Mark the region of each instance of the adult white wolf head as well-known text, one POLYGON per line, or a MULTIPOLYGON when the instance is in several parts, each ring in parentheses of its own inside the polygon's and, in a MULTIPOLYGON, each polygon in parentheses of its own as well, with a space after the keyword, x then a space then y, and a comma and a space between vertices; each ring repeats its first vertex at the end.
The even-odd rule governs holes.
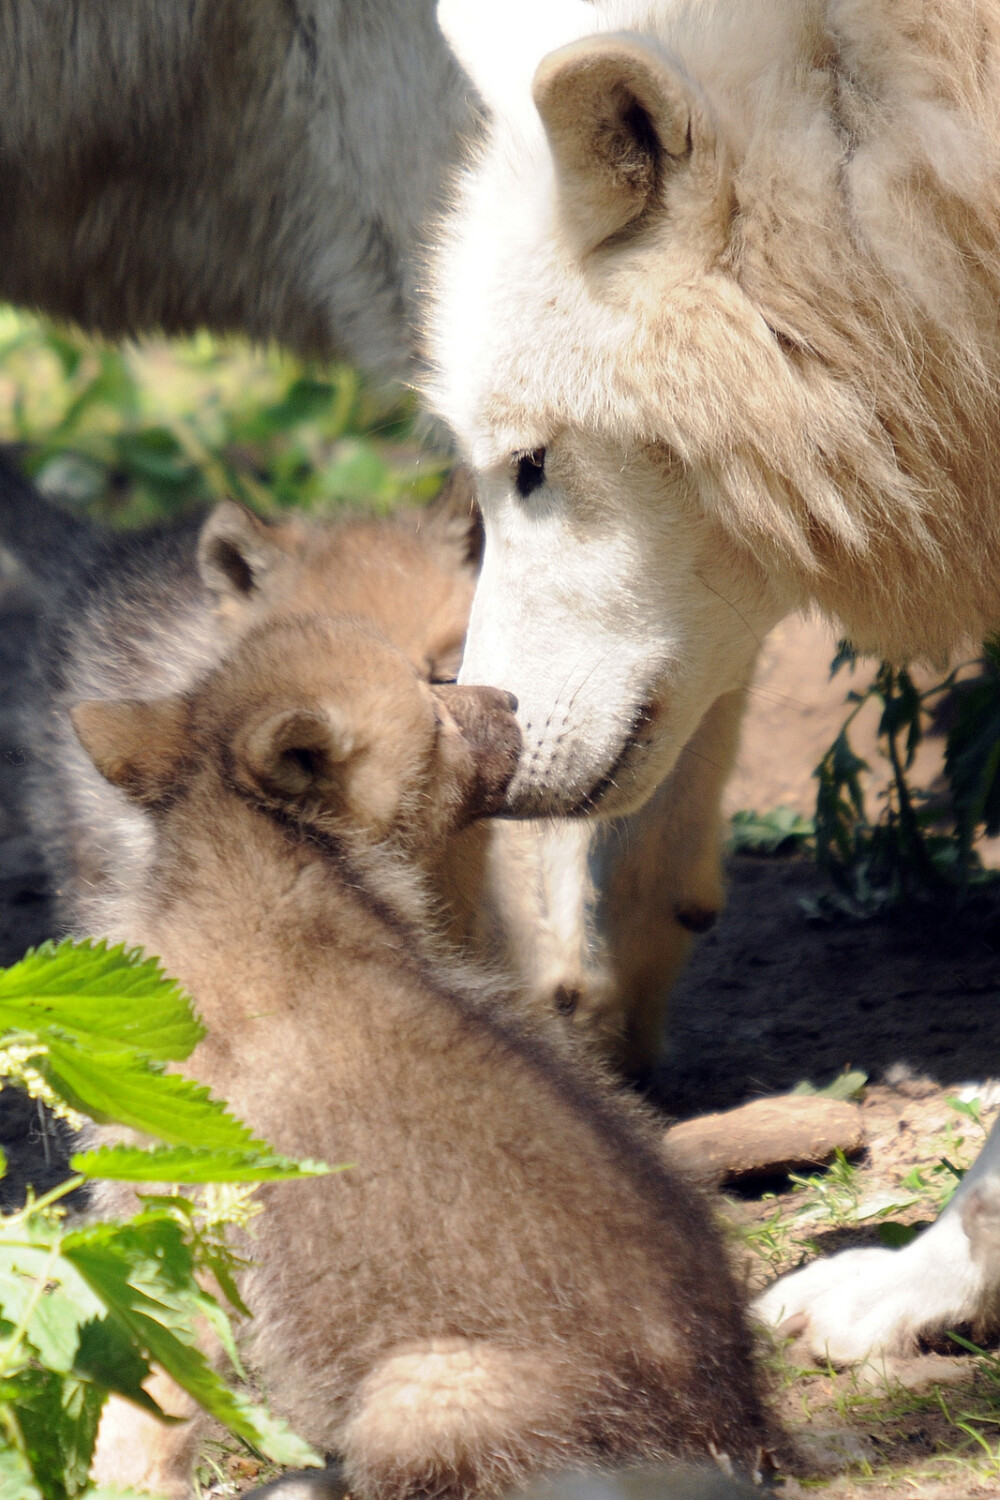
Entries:
POLYGON ((991 0, 743 0, 536 0, 493 6, 478 0, 440 0, 440 22, 494 117, 489 139, 468 171, 436 262, 432 396, 478 469, 488 545, 462 674, 516 693, 526 750, 510 799, 516 812, 620 811, 643 800, 663 777, 711 701, 744 682, 760 636, 786 610, 813 602, 840 620, 855 642, 892 655, 937 654, 998 622, 1000 369, 1000 2, 991 0))

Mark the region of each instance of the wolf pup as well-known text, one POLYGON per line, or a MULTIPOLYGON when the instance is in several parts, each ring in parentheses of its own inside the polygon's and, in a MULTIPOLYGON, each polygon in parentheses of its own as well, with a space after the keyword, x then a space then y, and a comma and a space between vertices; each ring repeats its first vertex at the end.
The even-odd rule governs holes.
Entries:
MULTIPOLYGON (((436 960, 432 901, 424 874, 448 837, 500 805, 517 760, 519 737, 506 693, 422 682, 404 655, 360 621, 281 619, 253 631, 192 691, 156 700, 86 701, 72 712, 77 734, 100 772, 152 817, 153 852, 110 937, 154 951, 195 997, 209 1032, 190 1068, 282 1152, 351 1163, 350 1171, 313 1182, 269 1185, 246 1296, 255 1310, 256 1349, 270 1392, 317 1448, 342 1454, 352 1492, 360 1497, 493 1495, 539 1470, 720 1454, 751 1470, 768 1433, 750 1358, 750 1338, 719 1240, 697 1195, 666 1172, 640 1110, 489 999, 475 973, 436 960)), ((95 1470, 102 1480, 185 1492, 192 1437, 118 1406, 105 1424, 95 1470)))
MULTIPOLYGON (((69 720, 70 705, 86 697, 152 696, 182 690, 207 671, 242 633, 274 612, 334 611, 374 621, 428 678, 454 678, 460 658, 474 580, 470 557, 470 499, 457 482, 437 508, 391 521, 350 514, 331 522, 294 517, 272 526, 230 501, 215 506, 198 530, 191 525, 126 540, 88 530, 82 568, 77 545, 68 561, 55 547, 43 562, 52 622, 39 651, 45 709, 28 731, 37 764, 31 819, 49 863, 62 921, 66 926, 100 932, 107 903, 128 887, 148 855, 149 825, 143 813, 102 780, 82 751, 69 720)), ((37 496, 32 511, 42 520, 53 508, 37 496)))

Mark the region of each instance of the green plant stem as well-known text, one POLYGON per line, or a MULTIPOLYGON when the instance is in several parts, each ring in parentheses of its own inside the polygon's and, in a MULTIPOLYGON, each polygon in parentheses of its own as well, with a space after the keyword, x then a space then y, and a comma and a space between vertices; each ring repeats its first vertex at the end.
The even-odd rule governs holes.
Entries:
POLYGON ((68 1196, 84 1185, 87 1180, 83 1174, 76 1174, 55 1186, 40 1198, 34 1200, 21 1211, 22 1214, 40 1212, 47 1209, 64 1197, 68 1196))
POLYGON ((939 883, 937 874, 927 854, 912 801, 897 742, 897 730, 891 729, 887 736, 890 761, 892 766, 897 799, 900 825, 908 850, 919 870, 922 878, 932 888, 939 883))
POLYGON ((6 1375, 13 1356, 22 1342, 44 1292, 51 1272, 60 1257, 60 1247, 58 1242, 52 1249, 43 1271, 36 1276, 35 1286, 22 1315, 8 1341, 0 1350, 0 1378, 6 1375))

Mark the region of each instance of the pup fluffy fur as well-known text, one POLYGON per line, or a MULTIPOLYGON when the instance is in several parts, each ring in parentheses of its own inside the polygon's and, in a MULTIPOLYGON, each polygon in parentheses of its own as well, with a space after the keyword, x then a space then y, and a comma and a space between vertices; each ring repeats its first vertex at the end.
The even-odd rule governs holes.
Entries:
MULTIPOLYGON (((73 714, 82 741, 102 772, 153 813, 155 856, 112 936, 154 950, 194 995, 209 1032, 189 1066, 281 1151, 351 1163, 349 1171, 309 1183, 267 1185, 248 1292, 267 1386, 316 1446, 343 1454, 352 1491, 362 1497, 493 1494, 540 1469, 722 1452, 752 1468, 766 1432, 750 1362, 749 1338, 721 1245, 698 1199, 665 1171, 640 1111, 494 1006, 472 977, 434 961, 423 870, 460 826, 500 805, 520 741, 505 695, 486 689, 426 686, 386 640, 358 623, 286 619, 252 632, 196 690, 157 702, 85 702, 73 714)), ((119 1407, 108 1425, 96 1470, 102 1480, 185 1487, 191 1435, 134 1416, 130 1434, 119 1407)))

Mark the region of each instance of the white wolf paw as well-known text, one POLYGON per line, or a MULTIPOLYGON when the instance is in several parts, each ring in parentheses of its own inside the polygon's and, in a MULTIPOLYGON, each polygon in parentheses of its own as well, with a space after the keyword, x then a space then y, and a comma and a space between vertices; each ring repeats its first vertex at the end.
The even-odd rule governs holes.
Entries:
POLYGON ((815 1263, 778 1281, 757 1298, 752 1309, 759 1320, 790 1336, 801 1337, 814 1357, 839 1365, 854 1363, 875 1355, 902 1356, 912 1352, 920 1335, 944 1332, 960 1324, 981 1325, 990 1320, 1000 1283, 1000 1235, 1000 1191, 995 1183, 982 1182, 906 1248, 897 1251, 876 1248, 847 1251, 815 1263))

